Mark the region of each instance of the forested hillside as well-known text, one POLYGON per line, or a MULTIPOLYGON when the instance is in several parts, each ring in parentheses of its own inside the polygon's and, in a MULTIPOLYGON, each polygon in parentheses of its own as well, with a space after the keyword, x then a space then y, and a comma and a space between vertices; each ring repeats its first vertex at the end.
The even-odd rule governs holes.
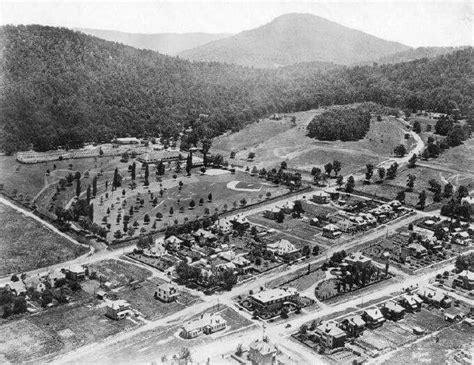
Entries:
POLYGON ((106 41, 66 29, 33 25, 29 26, 6 26, 1 28, 0 49, 2 54, 0 96, 0 144, 6 152, 28 148, 32 143, 39 151, 62 146, 76 147, 87 141, 108 141, 115 136, 133 135, 141 137, 161 134, 175 136, 201 113, 209 114, 209 118, 199 129, 200 137, 211 137, 230 129, 236 129, 268 113, 306 110, 317 106, 367 101, 403 108, 429 109, 444 112, 459 107, 464 114, 472 107, 473 89, 469 80, 472 69, 472 48, 430 60, 419 60, 407 63, 372 67, 334 68, 321 69, 321 64, 306 63, 274 70, 261 70, 215 63, 195 63, 106 41))

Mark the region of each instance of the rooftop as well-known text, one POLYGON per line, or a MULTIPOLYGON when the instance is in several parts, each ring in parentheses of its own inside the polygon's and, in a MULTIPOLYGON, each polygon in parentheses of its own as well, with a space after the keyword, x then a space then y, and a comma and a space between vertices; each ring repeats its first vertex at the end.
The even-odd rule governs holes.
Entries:
POLYGON ((198 319, 191 321, 187 322, 183 327, 186 332, 188 332, 201 329, 207 326, 211 326, 222 323, 226 323, 226 322, 220 314, 210 313, 203 313, 198 319))
POLYGON ((259 352, 262 355, 268 355, 277 352, 277 348, 271 343, 267 341, 258 339, 254 341, 248 346, 252 349, 259 352))
POLYGON ((265 303, 270 301, 288 297, 298 294, 298 291, 294 288, 275 288, 273 289, 265 290, 255 294, 251 295, 252 298, 261 302, 265 303))
POLYGON ((342 329, 338 327, 336 322, 332 321, 327 321, 317 327, 317 331, 320 332, 325 333, 331 336, 336 337, 343 336, 347 334, 342 330, 342 329))
POLYGON ((298 250, 292 243, 285 239, 280 239, 280 240, 274 243, 268 244, 267 246, 269 250, 276 251, 280 254, 290 253, 294 252, 298 250))

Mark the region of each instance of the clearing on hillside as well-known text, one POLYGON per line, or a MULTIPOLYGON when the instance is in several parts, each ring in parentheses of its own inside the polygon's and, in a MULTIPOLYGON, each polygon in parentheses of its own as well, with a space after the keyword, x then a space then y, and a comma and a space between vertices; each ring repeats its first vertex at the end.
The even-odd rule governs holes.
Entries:
POLYGON ((236 158, 228 161, 238 165, 264 167, 277 166, 283 161, 287 161, 290 168, 306 171, 310 171, 315 166, 320 166, 338 159, 342 164, 341 174, 345 174, 356 171, 368 163, 376 164, 393 156, 393 148, 402 142, 409 149, 414 142, 412 138, 404 139, 407 132, 405 124, 394 117, 384 116, 380 122, 373 118, 371 122, 370 130, 364 138, 358 141, 321 141, 308 137, 306 127, 316 114, 321 113, 323 109, 288 114, 280 120, 265 119, 257 123, 251 124, 238 132, 218 137, 214 140, 211 152, 216 153, 222 153, 226 159, 232 151, 236 152, 236 158), (255 152, 255 158, 251 161, 246 160, 250 152, 255 152), (291 119, 292 115, 297 118, 294 124, 291 119))

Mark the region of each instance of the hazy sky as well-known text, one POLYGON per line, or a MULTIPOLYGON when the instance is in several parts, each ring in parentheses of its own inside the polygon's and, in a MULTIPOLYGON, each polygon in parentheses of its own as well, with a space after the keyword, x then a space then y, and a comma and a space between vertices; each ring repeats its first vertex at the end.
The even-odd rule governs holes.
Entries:
POLYGON ((474 1, 469 0, 417 1, 365 1, 361 0, 331 1, 236 1, 121 1, 85 1, 67 0, 56 2, 39 0, 33 1, 24 1, 1 0, 0 23, 5 24, 41 24, 59 26, 85 28, 108 29, 139 33, 190 32, 235 33, 262 25, 283 14, 292 12, 311 13, 353 28, 361 30, 385 39, 397 41, 413 46, 443 46, 474 45, 473 13, 474 1))

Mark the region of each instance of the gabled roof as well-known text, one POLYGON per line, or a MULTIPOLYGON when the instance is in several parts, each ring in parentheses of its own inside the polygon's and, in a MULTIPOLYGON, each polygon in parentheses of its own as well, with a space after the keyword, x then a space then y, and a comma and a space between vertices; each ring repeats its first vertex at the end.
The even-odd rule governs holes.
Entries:
POLYGON ((215 238, 216 237, 213 233, 208 231, 201 228, 194 233, 194 236, 201 237, 209 239, 215 238))
POLYGON ((173 235, 165 239, 165 242, 175 244, 173 243, 177 243, 179 244, 183 242, 182 240, 177 237, 173 235))
POLYGON ((374 320, 378 320, 384 318, 382 314, 378 308, 369 308, 371 309, 367 309, 365 312, 367 315, 368 316, 374 320))
POLYGON ((324 230, 334 231, 338 231, 339 229, 339 227, 334 224, 330 223, 332 224, 329 224, 323 227, 324 230))
POLYGON ((405 311, 405 309, 399 305, 394 302, 390 301, 389 301, 384 304, 384 307, 391 311, 395 312, 396 313, 401 313, 405 311))
POLYGON ((214 326, 218 324, 222 324, 222 323, 226 324, 226 322, 222 317, 220 314, 210 313, 203 313, 198 319, 191 321, 187 322, 183 327, 183 328, 186 332, 190 332, 196 330, 200 330, 209 325, 210 326, 214 326))
POLYGON ((345 336, 346 334, 342 329, 338 327, 336 322, 332 321, 327 321, 317 327, 317 331, 323 333, 325 333, 329 335, 334 337, 345 336))
POLYGON ((177 290, 176 286, 172 284, 168 283, 163 283, 158 286, 158 289, 161 289, 162 291, 169 292, 174 289, 175 290, 177 290))
POLYGON ((273 251, 277 251, 280 254, 292 253, 293 252, 298 251, 298 250, 292 243, 285 239, 280 239, 279 241, 267 245, 267 248, 273 251))

